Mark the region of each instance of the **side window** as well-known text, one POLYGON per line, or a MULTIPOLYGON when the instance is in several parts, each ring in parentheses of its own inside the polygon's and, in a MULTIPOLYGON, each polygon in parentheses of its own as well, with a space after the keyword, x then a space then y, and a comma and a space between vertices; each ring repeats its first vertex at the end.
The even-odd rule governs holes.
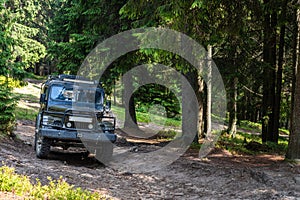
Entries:
POLYGON ((48 87, 45 87, 44 89, 45 99, 47 102, 48 98, 48 92, 49 94, 48 90, 49 92, 48 87))
POLYGON ((41 88, 40 97, 40 103, 45 103, 47 100, 48 91, 48 87, 43 87, 41 88))
POLYGON ((96 92, 95 103, 98 104, 103 104, 104 102, 103 103, 104 99, 103 101, 104 96, 103 98, 104 94, 103 96, 102 91, 101 92, 99 91, 96 92))

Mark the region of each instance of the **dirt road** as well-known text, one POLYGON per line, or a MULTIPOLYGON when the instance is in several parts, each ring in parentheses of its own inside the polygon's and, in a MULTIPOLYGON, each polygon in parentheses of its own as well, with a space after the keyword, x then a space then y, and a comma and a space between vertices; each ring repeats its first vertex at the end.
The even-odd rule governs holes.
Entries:
MULTIPOLYGON (((16 168, 17 173, 21 174, 25 174, 33 180, 37 178, 43 183, 48 183, 47 177, 50 176, 54 179, 58 179, 61 175, 69 183, 76 186, 99 192, 114 199, 252 199, 300 199, 300 167, 283 161, 283 157, 271 155, 251 156, 242 156, 232 155, 228 152, 217 149, 209 155, 207 159, 201 160, 197 158, 197 152, 190 150, 183 156, 172 164, 158 171, 146 173, 119 172, 109 167, 105 167, 92 158, 88 158, 84 153, 66 153, 56 152, 51 154, 49 159, 43 160, 37 159, 33 147, 34 126, 32 121, 19 121, 16 133, 18 140, 5 140, 0 143, 0 161, 8 165, 16 168)), ((152 148, 154 145, 144 145, 138 145, 138 148, 143 149, 152 148)))

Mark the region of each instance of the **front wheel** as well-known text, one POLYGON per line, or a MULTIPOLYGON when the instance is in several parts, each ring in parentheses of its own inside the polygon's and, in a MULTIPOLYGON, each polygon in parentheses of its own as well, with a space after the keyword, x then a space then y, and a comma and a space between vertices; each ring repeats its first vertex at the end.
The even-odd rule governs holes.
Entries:
POLYGON ((35 146, 36 156, 39 158, 44 159, 42 158, 47 158, 48 154, 50 153, 50 149, 51 145, 49 144, 51 144, 49 139, 39 136, 36 133, 35 140, 35 146))

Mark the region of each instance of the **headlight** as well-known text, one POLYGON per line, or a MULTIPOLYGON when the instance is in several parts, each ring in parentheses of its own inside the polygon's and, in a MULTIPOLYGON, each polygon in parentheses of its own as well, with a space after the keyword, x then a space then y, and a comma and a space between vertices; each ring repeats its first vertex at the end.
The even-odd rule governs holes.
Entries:
POLYGON ((72 127, 72 123, 71 122, 67 122, 66 125, 69 129, 70 128, 72 127))
POLYGON ((48 125, 53 124, 54 120, 54 117, 46 115, 44 115, 42 120, 44 125, 48 125))
POLYGON ((88 127, 89 129, 93 129, 94 128, 93 124, 89 124, 88 127))
POLYGON ((112 123, 108 121, 103 121, 98 124, 101 128, 103 131, 111 131, 115 130, 115 128, 113 124, 114 123, 112 123))
POLYGON ((42 121, 42 125, 49 125, 59 127, 63 126, 62 125, 61 120, 62 122, 61 118, 55 117, 48 115, 43 115, 42 121))

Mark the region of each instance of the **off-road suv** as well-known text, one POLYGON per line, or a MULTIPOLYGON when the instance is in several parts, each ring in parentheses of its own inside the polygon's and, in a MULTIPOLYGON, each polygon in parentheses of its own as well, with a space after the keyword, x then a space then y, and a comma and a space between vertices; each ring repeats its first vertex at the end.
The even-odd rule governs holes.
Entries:
POLYGON ((47 80, 41 85, 40 105, 40 109, 36 119, 35 140, 35 149, 37 158, 46 158, 50 152, 51 147, 59 146, 66 150, 70 147, 84 147, 88 150, 87 152, 95 154, 98 160, 106 162, 111 158, 113 151, 113 144, 116 140, 115 129, 115 118, 109 115, 110 111, 110 102, 105 100, 104 91, 100 84, 97 82, 73 75, 60 75, 56 76, 49 76, 47 80))

